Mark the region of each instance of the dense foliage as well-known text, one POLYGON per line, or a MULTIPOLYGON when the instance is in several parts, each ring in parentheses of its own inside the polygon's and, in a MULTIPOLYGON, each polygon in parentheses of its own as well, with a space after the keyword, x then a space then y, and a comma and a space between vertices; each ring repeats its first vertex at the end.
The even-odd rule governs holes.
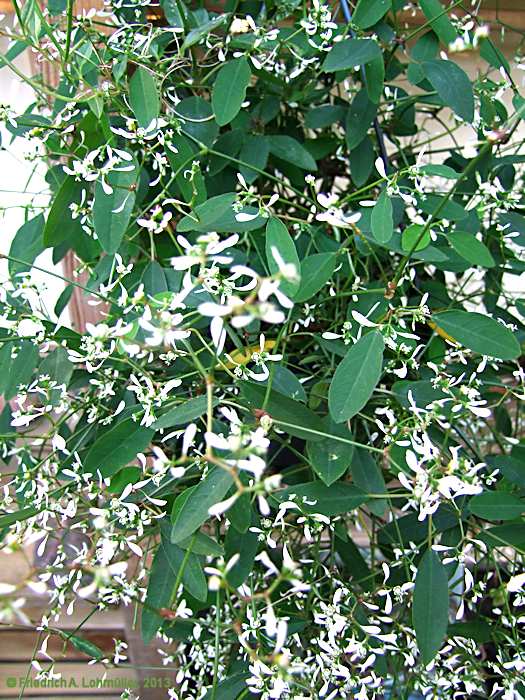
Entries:
MULTIPOLYGON (((406 698, 414 692, 433 698, 524 698, 525 508, 524 372, 519 362, 525 331, 525 301, 511 291, 525 268, 524 153, 519 137, 525 105, 495 24, 489 28, 470 3, 421 0, 407 8, 399 0, 361 0, 354 6, 301 1, 227 1, 223 6, 163 0, 160 8, 138 0, 116 0, 104 10, 77 16, 70 1, 21 3, 4 64, 22 77, 13 61, 24 50, 33 56, 37 73, 28 77, 36 102, 23 114, 2 110, 12 137, 26 137, 47 167, 49 207, 28 199, 25 224, 16 234, 8 258, 10 281, 1 290, 0 387, 7 403, 1 417, 3 472, 0 532, 6 552, 34 542, 44 563, 26 583, 50 600, 44 620, 21 619, 41 629, 43 643, 81 598, 100 610, 118 604, 135 607, 145 644, 164 643, 158 661, 174 669, 170 698, 406 698), (45 288, 29 275, 40 252, 52 247, 54 263, 74 254, 77 270, 52 311, 45 288), (63 313, 74 290, 100 311, 100 322, 74 330, 63 313), (480 71, 472 79, 461 66, 463 53, 479 56, 480 71), (56 85, 37 72, 50 63, 61 71, 56 85)), ((126 662, 125 646, 118 641, 114 657, 106 659, 78 630, 68 640, 103 664, 126 662)), ((9 623, 21 612, 20 588, 4 585, 0 616, 9 623)), ((40 677, 54 677, 54 661, 39 658, 40 677)))

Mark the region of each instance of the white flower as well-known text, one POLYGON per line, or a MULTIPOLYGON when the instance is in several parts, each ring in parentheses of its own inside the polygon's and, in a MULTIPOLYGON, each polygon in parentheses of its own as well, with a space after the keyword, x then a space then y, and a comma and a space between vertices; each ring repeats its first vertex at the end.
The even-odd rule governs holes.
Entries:
POLYGON ((385 167, 385 163, 381 157, 378 157, 375 161, 374 165, 377 171, 381 176, 383 179, 387 179, 387 175, 385 167))
MULTIPOLYGON (((349 214, 345 214, 341 209, 331 205, 325 212, 318 213, 315 218, 319 221, 325 222, 337 228, 352 228, 357 222, 361 218, 361 214, 357 212, 353 212, 349 214)), ((321 199, 322 195, 318 195, 318 200, 322 206, 328 205, 329 199, 321 199)))
POLYGON ((239 493, 235 493, 234 495, 230 497, 225 500, 215 504, 208 509, 208 514, 213 517, 213 516, 218 517, 228 510, 239 497, 239 493))
POLYGON ((286 263, 282 257, 279 251, 275 246, 271 246, 270 250, 272 256, 278 267, 279 271, 283 278, 287 280, 294 281, 298 279, 298 271, 294 263, 286 263))
POLYGON ((239 238, 237 233, 221 241, 216 233, 201 234, 197 239, 196 244, 192 245, 186 238, 181 235, 177 236, 177 240, 181 246, 186 251, 185 255, 178 256, 171 259, 172 266, 177 270, 186 270, 195 265, 206 265, 207 261, 226 264, 232 261, 232 258, 228 256, 220 256, 219 253, 232 246, 238 242, 239 238))
POLYGON ((517 592, 521 590, 525 585, 525 573, 524 573, 513 576, 507 583, 507 590, 510 592, 517 592))
POLYGON ((27 338, 35 337, 44 332, 45 328, 41 322, 30 318, 26 318, 21 320, 18 324, 17 331, 19 336, 27 338))

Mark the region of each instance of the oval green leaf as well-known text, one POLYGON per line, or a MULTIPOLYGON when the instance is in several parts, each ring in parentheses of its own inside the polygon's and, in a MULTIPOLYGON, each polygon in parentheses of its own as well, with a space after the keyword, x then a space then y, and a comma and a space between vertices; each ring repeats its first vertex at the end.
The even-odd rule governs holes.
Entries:
POLYGON ((67 240, 71 244, 74 239, 80 235, 82 231, 80 222, 80 218, 72 219, 70 205, 73 203, 80 204, 82 195, 82 183, 78 182, 71 176, 66 176, 54 197, 43 232, 43 243, 45 247, 55 247, 67 240))
POLYGON ((300 285, 298 290, 293 298, 295 302, 302 302, 308 300, 323 288, 334 272, 336 261, 336 254, 332 253, 319 253, 307 257, 301 262, 300 271, 300 285))
POLYGON ((475 515, 483 519, 496 521, 501 520, 511 520, 520 516, 525 510, 525 501, 510 493, 487 491, 472 498, 469 503, 470 511, 475 515))
POLYGON ((496 263, 492 255, 487 247, 471 233, 461 231, 457 231, 449 235, 449 241, 456 252, 471 264, 487 268, 495 267, 496 263))
POLYGON ((449 18, 446 10, 438 0, 420 0, 420 7, 426 18, 429 22, 432 29, 443 43, 447 46, 457 38, 457 33, 449 18))
POLYGON ((468 312, 461 310, 455 309, 435 314, 432 318, 433 322, 455 340, 474 352, 504 360, 511 360, 517 358, 521 353, 520 345, 511 330, 504 326, 495 319, 476 312, 468 312))
POLYGON ((8 260, 9 275, 13 276, 19 273, 24 273, 29 271, 37 256, 44 250, 43 237, 43 233, 45 222, 43 215, 39 214, 22 225, 15 235, 11 244, 9 255, 21 261, 8 260))
POLYGON ((367 501, 367 496, 364 492, 352 485, 344 482, 340 482, 327 486, 321 481, 314 481, 303 484, 289 487, 273 494, 271 498, 279 503, 293 499, 305 513, 320 513, 329 517, 351 512, 367 501))
POLYGON ((216 466, 208 472, 207 476, 192 489, 189 495, 176 512, 171 533, 171 541, 178 543, 190 537, 209 517, 208 509, 223 499, 233 483, 233 479, 229 471, 216 466))
POLYGON ((428 549, 420 561, 415 581, 412 614, 413 624, 422 662, 426 665, 434 658, 442 644, 447 631, 449 602, 448 581, 446 571, 439 557, 432 549, 428 549))
POLYGON ((407 252, 416 252, 425 249, 430 243, 431 239, 429 230, 427 230, 423 233, 425 226, 421 224, 417 224, 413 223, 406 228, 402 233, 401 242, 402 249, 407 252))
POLYGON ((112 254, 117 252, 129 223, 135 202, 135 184, 139 173, 135 163, 133 169, 124 171, 115 170, 109 173, 107 180, 112 189, 111 193, 106 193, 100 181, 96 182, 93 209, 93 219, 95 231, 101 246, 105 252, 112 254))
POLYGON ((362 409, 369 399, 381 376, 384 342, 380 333, 374 330, 365 335, 353 345, 337 368, 330 386, 328 400, 330 414, 336 423, 340 423, 351 418, 362 409))
POLYGON ((374 238, 381 244, 387 243, 391 238, 393 234, 393 211, 391 198, 388 195, 386 190, 383 190, 380 195, 375 205, 372 210, 371 217, 371 227, 374 238))
MULTIPOLYGON (((344 475, 351 463, 354 452, 354 446, 344 442, 326 437, 319 441, 307 443, 307 450, 308 458, 313 469, 322 481, 328 486, 344 475)), ((348 440, 352 440, 353 436, 346 425, 338 425, 328 418, 324 422, 324 430, 329 435, 335 435, 348 440)))
POLYGON ((391 8, 391 0, 358 0, 353 16, 352 20, 355 25, 362 29, 367 29, 377 23, 391 8))
POLYGON ((293 297, 299 289, 301 279, 300 275, 301 267, 295 244, 286 227, 280 219, 273 217, 269 219, 266 228, 266 235, 265 248, 267 261, 270 272, 274 275, 282 271, 278 260, 275 255, 274 250, 281 257, 285 264, 290 264, 294 266, 296 271, 295 280, 282 278, 279 287, 287 296, 293 297))
POLYGON ((160 100, 154 75, 144 67, 141 66, 137 68, 129 82, 129 98, 131 107, 140 127, 146 128, 159 116, 160 108, 160 100))
POLYGON ((332 72, 351 69, 355 66, 360 66, 365 64, 381 55, 381 51, 379 45, 373 39, 354 39, 350 38, 342 41, 335 44, 323 63, 322 69, 327 72, 332 72))
POLYGON ((246 90, 249 84, 251 76, 250 66, 247 58, 243 56, 224 64, 219 71, 212 90, 212 105, 216 121, 219 126, 223 126, 231 122, 238 113, 246 96, 246 90))
MULTIPOLYGON (((196 397, 192 398, 185 402, 169 410, 163 414, 153 423, 152 428, 156 430, 182 425, 187 425, 201 416, 207 411, 208 402, 206 395, 196 397)), ((212 405, 216 407, 218 400, 214 399, 212 405)))
POLYGON ((83 461, 84 472, 94 474, 99 470, 103 477, 111 476, 134 459, 139 452, 143 452, 149 446, 155 431, 142 425, 131 417, 123 420, 102 434, 92 445, 83 461))
POLYGON ((437 59, 430 61, 426 61, 421 64, 425 76, 434 88, 445 105, 449 107, 462 119, 470 123, 474 120, 474 100, 471 82, 466 73, 456 64, 452 61, 448 60, 437 59))
POLYGON ((264 406, 266 411, 280 428, 291 435, 307 440, 322 440, 324 436, 322 419, 306 406, 298 401, 291 399, 276 391, 271 390, 265 404, 266 392, 266 387, 245 381, 241 384, 241 398, 253 409, 260 409, 264 406))
POLYGON ((285 135, 272 135, 267 138, 270 153, 277 157, 298 167, 304 170, 314 171, 317 170, 317 165, 314 159, 304 146, 295 139, 285 135))

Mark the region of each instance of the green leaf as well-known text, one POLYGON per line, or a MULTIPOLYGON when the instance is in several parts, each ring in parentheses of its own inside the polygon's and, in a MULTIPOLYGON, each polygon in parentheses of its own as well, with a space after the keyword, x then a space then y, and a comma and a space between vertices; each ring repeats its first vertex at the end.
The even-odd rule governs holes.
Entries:
POLYGON ((348 575, 352 580, 356 582, 365 590, 372 590, 374 582, 374 576, 361 552, 352 539, 348 537, 347 529, 340 520, 335 525, 334 532, 335 536, 334 541, 334 548, 341 560, 343 567, 344 574, 348 575))
POLYGON ((154 75, 144 67, 138 66, 129 82, 129 98, 131 107, 140 127, 146 128, 159 116, 160 108, 160 100, 154 75))
POLYGON ((510 72, 510 66, 508 61, 504 55, 489 37, 481 41, 480 50, 479 52, 481 57, 497 70, 503 68, 508 72, 510 72))
POLYGON ((272 389, 296 401, 306 402, 307 397, 304 387, 296 376, 291 370, 276 363, 272 363, 272 373, 269 379, 261 383, 266 386, 271 379, 271 385, 272 389))
POLYGON ((192 181, 185 176, 189 164, 193 161, 199 162, 198 148, 192 141, 183 134, 177 135, 177 152, 175 153, 170 149, 166 149, 166 154, 173 172, 175 183, 183 198, 188 203, 194 205, 200 204, 207 199, 205 182, 200 167, 196 168, 192 181))
POLYGON ((491 520, 511 520, 520 516, 525 510, 525 501, 509 493, 492 491, 488 491, 470 498, 469 507, 471 512, 475 515, 484 519, 491 520))
POLYGON ((272 135, 267 137, 270 152, 275 156, 300 168, 306 170, 313 171, 317 171, 317 165, 314 159, 302 144, 292 137, 284 135, 272 135))
POLYGON ((47 4, 49 12, 52 16, 57 15, 65 11, 67 6, 67 0, 48 0, 47 4))
POLYGON ((525 462, 518 459, 513 456, 505 455, 496 455, 486 458, 491 467, 499 469, 507 481, 525 487, 525 462))
POLYGON ((377 331, 373 330, 360 338, 350 349, 336 370, 329 389, 328 401, 330 414, 337 424, 350 419, 364 407, 371 395, 381 376, 384 342, 381 334, 377 331))
POLYGON ((420 6, 432 29, 438 36, 441 41, 447 46, 457 38, 457 33, 447 15, 447 11, 438 0, 420 0, 420 6))
POLYGON ((379 103, 383 93, 385 70, 385 66, 382 54, 369 62, 365 66, 366 90, 370 100, 375 104, 379 103))
MULTIPOLYGON (((237 589, 247 579, 253 568, 255 557, 258 551, 259 543, 257 532, 247 531, 241 537, 234 527, 230 527, 227 532, 225 542, 225 560, 229 561, 235 554, 239 554, 239 558, 232 568, 228 570, 227 577, 228 583, 237 589)), ((256 524, 256 520, 254 520, 252 524, 256 524)))
POLYGON ((493 318, 474 312, 470 312, 454 309, 432 315, 433 322, 455 340, 474 352, 504 360, 511 360, 520 356, 521 352, 520 346, 512 331, 507 328, 493 318))
POLYGON ((84 471, 95 475, 99 470, 103 477, 111 476, 134 459, 139 452, 143 452, 149 446, 155 431, 142 425, 130 417, 121 421, 102 434, 92 445, 83 461, 84 471))
POLYGON ((212 90, 212 105, 217 124, 223 126, 231 122, 238 113, 246 97, 246 91, 250 82, 251 74, 250 65, 246 56, 241 57, 227 62, 220 68, 212 90))
POLYGON ((245 140, 241 148, 238 159, 247 165, 239 165, 239 170, 249 185, 253 182, 260 176, 259 170, 264 170, 267 164, 269 153, 269 145, 266 137, 258 135, 248 135, 245 140), (248 167, 253 165, 253 168, 248 167))
POLYGON ((471 233, 460 231, 454 231, 448 238, 454 250, 462 257, 472 264, 487 268, 495 267, 496 263, 492 255, 487 247, 471 233))
POLYGON ((210 102, 199 96, 192 96, 181 101, 176 108, 176 116, 182 117, 181 124, 181 128, 183 132, 199 142, 207 146, 211 146, 217 137, 219 131, 219 127, 214 118, 212 107, 210 102))
POLYGON ((218 687, 209 689, 202 698, 202 700, 235 700, 247 687, 246 681, 250 678, 250 674, 246 673, 237 673, 221 681, 218 687))
POLYGON ((245 206, 236 212, 233 207, 237 196, 233 193, 227 193, 210 198, 202 204, 196 206, 191 216, 184 216, 177 226, 177 231, 184 232, 190 231, 207 232, 211 231, 222 232, 241 232, 260 228, 267 220, 259 215, 256 207, 245 206), (238 221, 235 216, 240 213, 258 216, 247 221, 238 221))
MULTIPOLYGON (((28 384, 31 380, 39 358, 38 347, 28 340, 21 341, 21 343, 16 356, 14 360, 10 360, 8 374, 3 383, 4 389, 4 398, 8 401, 14 397, 17 393, 20 385, 28 384)), ((7 343, 8 353, 11 344, 7 343)))
POLYGON ((141 634, 144 644, 148 644, 153 638, 163 622, 163 618, 156 610, 169 607, 172 597, 176 578, 172 573, 169 560, 164 547, 159 546, 153 560, 150 574, 145 602, 145 606, 142 608, 141 621, 141 634))
POLYGON ((205 556, 220 556, 224 554, 224 549, 220 544, 210 537, 201 532, 197 531, 191 536, 177 543, 179 548, 185 550, 190 549, 192 553, 205 556))
POLYGON ((288 487, 272 494, 271 498, 280 503, 291 500, 297 503, 304 513, 320 513, 329 517, 351 512, 367 501, 367 495, 356 487, 344 482, 338 482, 328 486, 321 481, 314 481, 299 485, 288 487))
MULTIPOLYGON (((202 395, 188 400, 162 414, 151 426, 154 430, 158 430, 178 426, 186 425, 194 421, 201 416, 207 411, 208 404, 206 395, 202 395)), ((218 403, 218 400, 214 399, 212 403, 214 408, 218 403)))
POLYGON ((437 210, 436 216, 453 221, 459 221, 468 217, 468 213, 460 203, 450 199, 448 200, 443 196, 432 194, 428 194, 417 202, 419 206, 424 212, 434 215, 437 210))
POLYGON ((78 650, 90 657, 96 659, 102 659, 105 655, 99 647, 92 642, 82 637, 61 631, 59 633, 64 640, 70 643, 78 650))
POLYGON ((456 64, 449 60, 436 59, 431 61, 426 61, 422 63, 423 72, 445 105, 449 106, 459 117, 470 123, 474 120, 474 99, 470 80, 466 73, 456 64))
POLYGON ((167 21, 168 21, 170 27, 179 28, 184 29, 184 19, 177 0, 160 0, 160 4, 162 8, 167 21))
POLYGON ((361 142, 351 150, 349 157, 350 171, 350 175, 355 185, 359 188, 366 183, 372 172, 375 156, 374 150, 371 139, 365 135, 361 142))
POLYGON ((491 641, 492 635, 492 626, 482 620, 477 619, 469 621, 452 623, 448 627, 448 637, 461 637, 473 639, 475 641, 479 644, 483 644, 491 641))
MULTIPOLYGON (((278 392, 270 391, 269 396, 264 409, 272 418, 277 423, 278 427, 291 435, 310 441, 322 440, 323 436, 317 433, 324 433, 322 420, 317 415, 302 403, 293 400, 278 392)), ((266 396, 266 388, 243 380, 241 387, 241 397, 253 409, 263 409, 266 396)))
POLYGON ((229 17, 228 13, 222 13, 210 20, 201 24, 187 34, 180 50, 182 52, 201 41, 201 39, 205 38, 212 32, 223 24, 229 17))
POLYGON ((358 1, 353 14, 352 21, 355 25, 362 29, 368 29, 378 22, 391 8, 391 0, 358 0, 358 1))
POLYGON ((208 592, 207 583, 200 560, 193 550, 192 544, 193 536, 190 541, 185 550, 181 546, 171 542, 169 537, 170 527, 168 523, 162 523, 162 535, 160 545, 169 568, 165 573, 172 579, 172 587, 179 576, 185 590, 197 600, 206 601, 208 592))
MULTIPOLYGON (((241 129, 232 129, 222 133, 217 139, 213 150, 222 155, 217 155, 214 153, 210 154, 207 172, 208 177, 215 177, 233 162, 227 157, 236 158, 243 144, 244 134, 241 129)), ((237 163, 234 164, 236 169, 238 167, 237 163)))
POLYGON ((421 235, 425 228, 425 226, 421 224, 412 224, 404 229, 401 239, 401 245, 403 250, 407 252, 415 251, 416 252, 425 249, 431 242, 430 230, 426 230, 421 238, 421 235))
POLYGON ((74 285, 67 285, 61 293, 58 298, 54 308, 54 312, 58 319, 62 313, 69 303, 73 294, 74 289, 74 285))
POLYGON ((279 264, 274 255, 274 248, 286 264, 291 264, 295 267, 296 275, 296 279, 292 280, 283 278, 280 283, 279 287, 285 295, 293 297, 299 288, 301 279, 300 274, 301 266, 294 242, 287 229, 280 219, 272 217, 268 221, 266 228, 266 234, 265 249, 268 266, 272 275, 276 275, 281 271, 279 264))
POLYGON ((421 172, 427 175, 432 176, 443 177, 443 178, 456 180, 460 177, 460 173, 457 172, 450 167, 446 165, 442 164, 428 164, 424 165, 420 168, 420 172, 421 172))
POLYGON ((233 484, 233 478, 228 471, 219 467, 215 467, 209 471, 205 478, 196 485, 182 505, 176 512, 171 533, 171 541, 178 543, 184 540, 191 535, 210 517, 208 512, 209 508, 223 500, 226 494, 233 484))
POLYGON ((371 225, 373 236, 379 243, 384 244, 390 240, 393 234, 393 211, 391 198, 385 189, 381 193, 377 201, 372 210, 371 217, 371 225))
POLYGON ((151 297, 168 292, 168 287, 165 273, 161 265, 156 260, 152 260, 147 264, 142 273, 141 280, 144 286, 144 290, 147 296, 151 297))
POLYGON ((346 110, 342 105, 323 104, 308 111, 305 115, 304 123, 306 128, 311 129, 320 129, 325 128, 336 122, 340 121, 345 118, 346 110))
POLYGON ((364 140, 377 112, 377 105, 370 100, 366 89, 362 88, 355 96, 348 110, 345 125, 345 134, 348 150, 352 151, 364 140))
POLYGON ((26 520, 36 515, 40 512, 34 506, 28 506, 30 507, 23 508, 11 513, 0 512, 0 528, 2 529, 9 526, 14 523, 26 520))
POLYGON ((448 581, 446 571, 439 557, 432 549, 428 549, 423 556, 419 564, 415 582, 413 599, 412 618, 422 662, 425 666, 434 658, 442 644, 447 631, 449 602, 448 581))
POLYGON ((109 173, 107 180, 113 190, 111 194, 106 194, 100 181, 96 182, 93 209, 93 219, 95 231, 101 246, 105 252, 112 254, 118 251, 128 226, 135 202, 135 188, 138 172, 136 164, 132 162, 133 169, 124 171, 115 170, 109 173))
POLYGON ((332 72, 351 69, 355 66, 360 66, 365 64, 381 55, 381 51, 379 45, 373 39, 345 39, 335 44, 323 63, 322 70, 328 72, 332 72))
MULTIPOLYGON (((328 486, 344 475, 351 463, 354 451, 354 446, 343 442, 326 437, 319 441, 307 443, 307 449, 308 459, 313 469, 319 478, 328 486)), ((350 440, 354 440, 352 434, 346 425, 337 425, 327 417, 324 422, 324 431, 330 435, 336 435, 350 440)))
POLYGON ((484 530, 477 537, 491 547, 512 547, 525 550, 525 524, 509 524, 507 525, 500 525, 484 530))
POLYGON ((19 273, 24 273, 29 271, 36 258, 45 248, 43 242, 43 233, 45 224, 45 220, 42 213, 22 225, 15 235, 11 244, 9 255, 25 262, 8 261, 8 268, 10 276, 14 276, 19 273))
POLYGON ((82 232, 79 218, 72 220, 70 205, 73 203, 80 204, 82 196, 83 184, 74 180, 73 176, 66 176, 53 199, 52 205, 48 215, 43 234, 43 243, 44 247, 55 247, 67 240, 70 247, 72 240, 79 236, 82 232))
MULTIPOLYGON (((351 466, 352 478, 355 485, 366 493, 375 494, 387 494, 387 490, 382 471, 380 467, 369 451, 363 448, 359 448, 355 450, 351 466)), ((371 498, 367 506, 371 512, 380 517, 384 514, 387 503, 386 499, 371 498)))
POLYGON ((63 384, 67 386, 70 380, 74 370, 74 365, 70 360, 66 349, 62 347, 57 347, 44 358, 40 364, 39 369, 39 374, 48 375, 51 379, 56 381, 59 385, 63 384))
POLYGON ((111 477, 110 483, 108 490, 110 493, 120 495, 128 485, 137 483, 142 478, 142 469, 138 467, 124 467, 111 477))
POLYGON ((434 31, 430 30, 421 36, 410 49, 411 56, 415 61, 420 62, 424 60, 430 60, 435 58, 439 50, 439 40, 434 31))
POLYGON ((334 272, 337 257, 335 253, 318 253, 307 257, 302 260, 300 267, 300 283, 299 288, 293 297, 294 301, 299 303, 308 300, 324 287, 334 272))

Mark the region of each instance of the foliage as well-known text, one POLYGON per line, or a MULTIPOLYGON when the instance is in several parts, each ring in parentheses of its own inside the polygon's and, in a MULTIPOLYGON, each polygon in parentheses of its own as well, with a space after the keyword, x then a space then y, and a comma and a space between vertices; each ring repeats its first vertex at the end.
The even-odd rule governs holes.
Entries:
MULTIPOLYGON (((470 4, 420 0, 412 27, 400 0, 359 0, 353 8, 309 2, 228 2, 212 9, 184 0, 161 0, 161 8, 135 0, 76 16, 72 1, 53 0, 43 11, 35 0, 21 4, 3 64, 22 77, 13 60, 24 51, 61 72, 57 86, 40 74, 26 76, 36 100, 22 115, 2 108, 12 138, 27 138, 46 167, 49 205, 27 194, 25 218, 8 254, 10 280, 1 291, 0 388, 7 402, 1 417, 4 468, 0 529, 6 551, 35 542, 46 564, 27 582, 49 598, 49 614, 32 622, 46 637, 58 633, 56 620, 83 599, 95 607, 136 606, 145 644, 164 639, 162 662, 174 669, 171 698, 405 698, 414 692, 437 698, 525 698, 523 629, 525 524, 525 443, 520 405, 525 389, 520 356, 525 333, 525 303, 511 291, 525 268, 522 120, 525 103, 497 41, 470 4), (55 264, 74 254, 77 270, 54 309, 30 270, 48 248, 55 264), (74 330, 63 311, 73 293, 100 311, 100 322, 74 330), (466 50, 480 56, 480 73, 469 77, 458 54, 466 50)), ((111 666, 126 659, 122 643, 109 660, 79 630, 67 639, 93 659, 111 666)), ((19 609, 17 587, 4 586, 3 619, 19 609)), ((40 663, 40 677, 53 677, 55 659, 40 663)))

